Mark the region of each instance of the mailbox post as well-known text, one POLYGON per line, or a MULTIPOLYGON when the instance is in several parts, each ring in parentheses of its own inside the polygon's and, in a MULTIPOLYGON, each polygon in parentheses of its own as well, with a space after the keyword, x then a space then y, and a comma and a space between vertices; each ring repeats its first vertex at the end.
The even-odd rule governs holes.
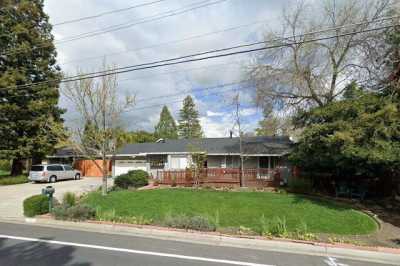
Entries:
POLYGON ((51 186, 47 186, 47 187, 42 189, 42 195, 46 195, 49 199, 49 211, 51 211, 53 206, 52 207, 53 201, 53 195, 55 192, 55 188, 54 188, 51 186))

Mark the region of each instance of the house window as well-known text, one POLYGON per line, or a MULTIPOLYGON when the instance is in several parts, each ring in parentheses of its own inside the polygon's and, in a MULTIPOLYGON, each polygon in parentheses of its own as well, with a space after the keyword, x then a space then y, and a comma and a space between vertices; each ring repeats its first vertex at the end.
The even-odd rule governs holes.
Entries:
POLYGON ((165 164, 166 162, 166 158, 162 157, 153 157, 155 158, 150 158, 150 169, 164 169, 165 164))
POLYGON ((238 168, 239 166, 239 158, 234 156, 226 156, 226 168, 238 168))

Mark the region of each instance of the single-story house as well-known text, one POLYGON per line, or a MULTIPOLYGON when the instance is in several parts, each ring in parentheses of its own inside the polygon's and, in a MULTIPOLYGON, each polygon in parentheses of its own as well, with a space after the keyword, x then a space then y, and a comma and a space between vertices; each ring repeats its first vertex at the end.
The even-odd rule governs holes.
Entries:
POLYGON ((154 143, 127 144, 117 152, 112 161, 112 175, 117 176, 126 173, 131 170, 140 169, 148 172, 153 178, 158 179, 163 183, 171 183, 184 184, 192 182, 192 174, 187 174, 192 163, 192 153, 203 153, 207 156, 202 171, 203 183, 220 184, 238 184, 241 175, 245 177, 248 184, 270 185, 274 182, 278 181, 275 177, 279 174, 279 182, 286 181, 291 172, 291 167, 287 161, 287 157, 294 143, 288 137, 269 136, 271 137, 242 137, 242 149, 240 149, 240 138, 212 138, 192 139, 160 140, 154 143), (243 158, 243 172, 241 172, 241 154, 243 158))

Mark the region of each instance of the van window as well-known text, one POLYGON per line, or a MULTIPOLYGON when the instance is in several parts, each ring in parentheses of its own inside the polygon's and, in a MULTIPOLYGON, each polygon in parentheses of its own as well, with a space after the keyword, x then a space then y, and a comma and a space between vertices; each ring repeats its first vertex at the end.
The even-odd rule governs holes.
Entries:
POLYGON ((71 171, 74 169, 69 165, 64 165, 64 169, 67 171, 71 171))
POLYGON ((39 165, 35 165, 31 167, 31 171, 36 172, 43 171, 43 169, 44 167, 39 165))
POLYGON ((63 169, 61 165, 49 165, 48 167, 47 165, 47 170, 50 171, 63 171, 63 169))

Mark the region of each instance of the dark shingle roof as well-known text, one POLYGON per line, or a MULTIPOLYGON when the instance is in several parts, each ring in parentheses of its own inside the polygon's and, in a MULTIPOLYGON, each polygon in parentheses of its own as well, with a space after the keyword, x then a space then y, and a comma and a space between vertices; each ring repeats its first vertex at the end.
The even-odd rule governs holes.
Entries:
POLYGON ((64 148, 57 149, 53 155, 47 157, 74 157, 78 156, 78 152, 77 152, 72 148, 68 147, 64 147, 64 148))
MULTIPOLYGON (((240 153, 239 138, 204 138, 200 139, 189 139, 169 140, 165 140, 165 142, 153 143, 128 144, 116 153, 118 155, 122 155, 145 154, 149 153, 154 154, 160 153, 161 154, 169 153, 192 152, 201 151, 210 154, 225 154, 240 153)), ((243 154, 263 154, 280 155, 289 153, 293 142, 287 137, 277 137, 274 136, 270 137, 247 137, 243 138, 243 154)))

